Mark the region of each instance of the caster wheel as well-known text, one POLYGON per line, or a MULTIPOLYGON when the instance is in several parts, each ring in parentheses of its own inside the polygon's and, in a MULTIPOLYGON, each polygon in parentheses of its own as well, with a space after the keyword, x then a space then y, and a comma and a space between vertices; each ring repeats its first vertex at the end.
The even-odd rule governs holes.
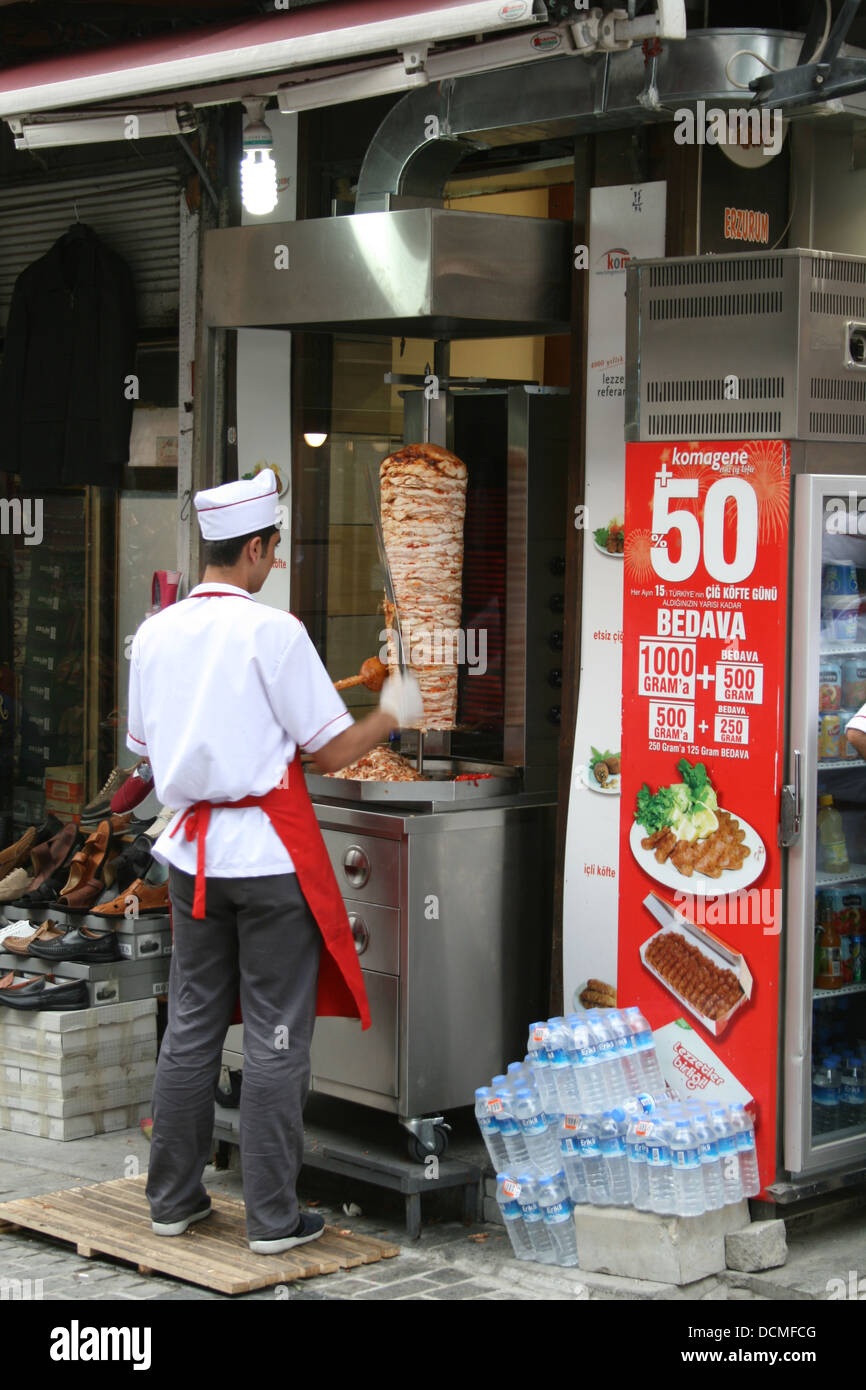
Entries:
POLYGON ((415 1135, 410 1134, 407 1145, 410 1158, 414 1161, 423 1165, 430 1156, 442 1157, 447 1150, 449 1139, 448 1131, 443 1126, 434 1126, 434 1150, 428 1150, 415 1135))

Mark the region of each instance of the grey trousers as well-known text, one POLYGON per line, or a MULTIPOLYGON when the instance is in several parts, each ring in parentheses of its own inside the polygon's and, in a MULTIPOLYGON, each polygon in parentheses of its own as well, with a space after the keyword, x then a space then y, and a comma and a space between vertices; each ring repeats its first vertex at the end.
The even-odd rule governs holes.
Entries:
POLYGON ((240 1111, 241 1161, 249 1240, 281 1238, 293 1230, 298 1220, 296 1182, 303 1156, 302 1112, 308 1091, 321 936, 293 873, 238 880, 208 877, 205 920, 192 918, 194 878, 171 867, 169 881, 174 937, 168 1000, 168 1026, 160 1049, 153 1096, 153 1138, 146 1190, 153 1220, 168 1223, 188 1217, 208 1203, 201 1176, 212 1151, 215 1093, 225 1035, 239 990, 244 1024, 244 1061, 240 1111))

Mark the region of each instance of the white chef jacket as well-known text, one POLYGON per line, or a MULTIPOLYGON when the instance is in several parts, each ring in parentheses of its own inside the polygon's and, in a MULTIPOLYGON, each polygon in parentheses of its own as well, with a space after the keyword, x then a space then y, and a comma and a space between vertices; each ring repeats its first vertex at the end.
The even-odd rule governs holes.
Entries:
POLYGON ((866 705, 863 705, 851 719, 846 723, 845 729, 853 729, 866 734, 866 705))
MULTIPOLYGON (((131 650, 127 747, 150 760, 159 801, 178 812, 154 846, 155 857, 189 874, 196 873, 196 845, 181 830, 171 839, 180 812, 198 801, 226 802, 269 792, 279 781, 299 746, 313 753, 354 723, 301 622, 289 613, 256 603, 245 590, 217 582, 197 585, 188 598, 148 618, 137 631, 131 650)), ((258 807, 213 810, 207 836, 206 874, 215 877, 253 877, 294 872, 293 863, 265 813, 258 807)))

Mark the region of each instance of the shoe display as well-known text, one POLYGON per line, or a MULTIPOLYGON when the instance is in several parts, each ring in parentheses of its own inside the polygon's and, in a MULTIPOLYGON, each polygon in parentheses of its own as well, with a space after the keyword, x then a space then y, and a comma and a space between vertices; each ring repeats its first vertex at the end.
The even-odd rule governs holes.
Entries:
POLYGON ((83 927, 71 929, 55 939, 34 940, 30 943, 29 954, 40 959, 81 963, 109 962, 121 959, 122 955, 115 934, 112 930, 98 933, 83 927))
POLYGON ((18 841, 0 852, 0 881, 12 871, 24 864, 30 856, 31 850, 36 838, 37 832, 36 827, 30 826, 18 841))
POLYGON ((149 764, 145 759, 140 766, 122 784, 111 799, 110 806, 111 810, 116 813, 128 812, 143 801, 153 790, 153 775, 149 764))
POLYGON ((33 878, 25 868, 16 868, 0 880, 0 903, 7 903, 12 902, 24 893, 32 886, 33 878))
POLYGON ((152 1221, 152 1231, 159 1236, 177 1236, 183 1234, 190 1225, 206 1218, 212 1212, 212 1205, 208 1199, 208 1205, 197 1213, 172 1223, 163 1223, 152 1221))
MULTIPOLYGON (((133 882, 137 879, 146 879, 154 864, 152 852, 153 841, 146 836, 141 834, 121 852, 114 864, 114 870, 118 893, 126 893, 133 882)), ((108 880, 106 874, 106 886, 110 886, 108 880)))
POLYGON ((24 957, 29 956, 31 943, 52 940, 65 936, 66 928, 58 925, 50 919, 39 925, 23 921, 12 924, 9 936, 3 937, 0 947, 3 951, 24 957))
POLYGON ((108 850, 111 833, 110 822, 105 818, 85 842, 81 850, 76 853, 71 862, 67 879, 60 891, 59 898, 64 905, 70 907, 89 907, 96 901, 102 889, 101 872, 108 850))
POLYGON ((88 984, 82 980, 55 983, 42 976, 28 981, 19 988, 0 989, 0 1005, 9 1008, 32 1011, 71 1011, 89 1007, 88 984))
POLYGON ((0 991, 7 990, 17 991, 32 983, 40 977, 36 976, 16 976, 15 971, 10 971, 0 979, 0 991))
POLYGON ((296 1229, 289 1235, 281 1238, 265 1240, 253 1240, 249 1242, 250 1248, 254 1253, 267 1254, 278 1254, 318 1238, 323 1234, 325 1227, 324 1217, 310 1213, 301 1213, 296 1229))
POLYGON ((128 914, 131 906, 130 899, 137 900, 137 914, 141 915, 169 913, 168 881, 158 884, 151 884, 141 879, 135 879, 127 889, 112 900, 93 909, 92 915, 110 918, 122 918, 128 914))
POLYGON ((119 766, 115 767, 98 794, 81 811, 81 824, 89 826, 105 818, 110 812, 112 799, 122 786, 136 771, 142 760, 140 759, 132 767, 125 769, 119 766))
POLYGON ((79 830, 74 823, 69 823, 51 838, 32 847, 31 858, 35 875, 28 892, 33 893, 39 890, 52 873, 61 868, 76 849, 81 838, 79 830))

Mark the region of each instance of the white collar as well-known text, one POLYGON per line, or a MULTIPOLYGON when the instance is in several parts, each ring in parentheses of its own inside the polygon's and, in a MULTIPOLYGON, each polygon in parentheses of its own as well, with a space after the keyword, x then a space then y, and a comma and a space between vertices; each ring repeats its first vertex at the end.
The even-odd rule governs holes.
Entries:
POLYGON ((237 586, 222 582, 210 581, 198 585, 188 594, 188 598, 206 596, 216 594, 225 594, 231 596, 238 596, 253 601, 252 596, 249 592, 237 586))

